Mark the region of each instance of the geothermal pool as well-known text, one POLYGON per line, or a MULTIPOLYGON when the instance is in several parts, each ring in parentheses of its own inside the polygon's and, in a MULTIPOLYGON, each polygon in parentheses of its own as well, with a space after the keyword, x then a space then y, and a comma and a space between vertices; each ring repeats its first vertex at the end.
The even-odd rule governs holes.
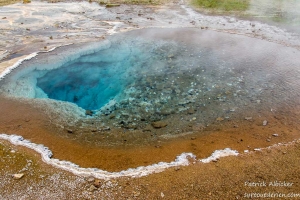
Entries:
MULTIPOLYGON (((105 146, 122 148, 126 146, 145 146, 155 144, 163 160, 165 151, 170 158, 190 150, 198 156, 202 154, 201 150, 194 147, 167 149, 160 149, 161 142, 186 135, 193 135, 193 140, 198 137, 224 131, 231 128, 244 133, 253 131, 254 125, 260 128, 258 134, 264 133, 271 135, 282 131, 285 126, 299 130, 298 115, 295 108, 299 106, 300 53, 296 49, 265 41, 248 37, 194 28, 168 29, 150 28, 115 34, 95 43, 62 47, 47 53, 41 53, 36 57, 23 63, 0 81, 0 92, 7 97, 34 106, 52 117, 55 126, 60 125, 63 131, 54 134, 74 140, 83 145, 97 147, 105 146), (272 125, 272 120, 276 120, 272 125)), ((152 159, 141 155, 141 159, 152 159)), ((98 156, 91 155, 90 161, 98 156)), ((101 164, 96 166, 101 168, 101 164)))

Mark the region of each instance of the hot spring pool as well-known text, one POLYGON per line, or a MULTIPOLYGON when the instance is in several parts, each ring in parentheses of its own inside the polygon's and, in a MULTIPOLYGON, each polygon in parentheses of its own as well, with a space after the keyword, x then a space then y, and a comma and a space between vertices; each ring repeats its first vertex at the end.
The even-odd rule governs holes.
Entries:
POLYGON ((186 29, 146 29, 117 34, 97 43, 73 47, 63 47, 51 52, 40 55, 30 61, 24 63, 1 81, 1 92, 5 95, 23 99, 35 99, 36 104, 40 101, 51 103, 61 102, 55 109, 64 109, 68 112, 79 114, 81 118, 85 120, 87 111, 92 111, 94 119, 100 120, 103 126, 108 124, 110 128, 143 129, 150 124, 155 128, 163 128, 167 126, 165 133, 174 134, 193 130, 197 127, 205 127, 216 121, 232 120, 256 113, 270 112, 298 105, 300 68, 299 51, 294 49, 269 42, 237 35, 232 35, 206 30, 184 28, 186 29), (158 121, 165 121, 157 125, 152 123, 158 121))

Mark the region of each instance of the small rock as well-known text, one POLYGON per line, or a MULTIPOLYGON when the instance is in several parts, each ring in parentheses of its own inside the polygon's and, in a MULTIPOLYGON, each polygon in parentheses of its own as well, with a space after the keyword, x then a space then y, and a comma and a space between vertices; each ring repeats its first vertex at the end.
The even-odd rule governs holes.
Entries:
POLYGON ((93 185, 94 186, 98 188, 101 186, 101 181, 99 179, 95 179, 93 185))
POLYGON ((71 134, 73 133, 73 130, 69 129, 67 129, 67 132, 71 134))
POLYGON ((86 110, 85 114, 91 116, 93 115, 93 111, 89 110, 86 110))
POLYGON ((7 19, 7 17, 3 17, 2 19, 7 19))
POLYGON ((109 117, 110 119, 114 119, 115 117, 114 113, 113 115, 112 113, 109 117))
POLYGON ((252 120, 252 117, 245 117, 245 120, 249 120, 248 121, 252 120))
POLYGON ((92 177, 90 177, 86 180, 91 183, 95 181, 96 180, 92 177))
POLYGON ((188 111, 188 114, 194 114, 195 112, 196 111, 192 108, 188 109, 187 113, 188 111))
POLYGON ((272 140, 268 139, 265 141, 269 142, 272 140))
POLYGON ((110 127, 106 126, 107 127, 102 127, 101 130, 105 131, 109 131, 110 129, 110 127))
POLYGON ((235 128, 236 128, 240 127, 237 125, 232 126, 235 128))
POLYGON ((198 118, 194 117, 193 116, 192 121, 194 121, 198 118))
POLYGON ((191 140, 195 140, 197 138, 195 137, 191 137, 191 140))
POLYGON ((276 137, 280 136, 277 134, 272 134, 272 136, 276 137))
POLYGON ((155 128, 162 128, 167 126, 168 124, 166 122, 160 121, 155 121, 157 122, 152 122, 151 125, 155 128))
POLYGON ((165 196, 163 192, 161 192, 161 197, 164 198, 164 196, 165 196))
POLYGON ((15 174, 13 175, 13 179, 17 179, 16 180, 20 179, 25 175, 21 173, 22 174, 15 174))
POLYGON ((132 192, 134 193, 134 197, 139 197, 140 196, 140 192, 139 191, 137 192, 132 192))
POLYGON ((228 21, 230 22, 228 23, 232 23, 236 22, 235 18, 230 18, 228 21))
POLYGON ((178 167, 177 165, 174 170, 177 171, 181 170, 180 169, 179 165, 178 167))
POLYGON ((263 121, 263 126, 266 126, 268 123, 268 121, 266 120, 263 121))
POLYGON ((219 121, 223 121, 225 119, 221 117, 219 117, 215 120, 219 121))
POLYGON ((94 192, 92 191, 98 190, 96 189, 98 188, 93 185, 91 185, 89 189, 89 191, 94 192))

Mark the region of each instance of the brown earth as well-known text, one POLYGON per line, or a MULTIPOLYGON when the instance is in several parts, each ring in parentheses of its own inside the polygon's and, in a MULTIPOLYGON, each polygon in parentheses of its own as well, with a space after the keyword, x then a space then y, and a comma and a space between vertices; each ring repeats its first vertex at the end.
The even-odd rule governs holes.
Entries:
POLYGON ((125 169, 148 165, 163 161, 168 162, 175 160, 176 156, 184 152, 190 152, 194 154, 199 158, 205 158, 211 155, 214 150, 228 148, 234 149, 240 152, 270 146, 282 142, 288 142, 299 138, 299 134, 298 127, 290 120, 288 124, 280 114, 266 116, 262 119, 256 119, 246 120, 242 118, 239 120, 222 120, 216 119, 216 122, 207 127, 197 129, 197 124, 195 124, 194 131, 189 133, 184 133, 174 138, 163 135, 147 143, 143 141, 143 131, 129 131, 125 135, 116 131, 113 129, 105 134, 101 141, 103 144, 115 141, 122 141, 113 146, 100 146, 96 143, 84 140, 84 138, 93 138, 95 133, 91 132, 81 138, 77 138, 67 130, 57 127, 50 122, 48 116, 41 110, 22 102, 5 98, 1 98, 0 103, 0 109, 3 114, 0 117, 0 132, 4 133, 21 135, 26 139, 38 144, 43 144, 51 149, 55 158, 62 160, 67 160, 77 164, 83 167, 94 167, 110 171, 120 171, 125 169), (268 119, 268 124, 263 127, 263 119, 268 119), (278 137, 271 136, 278 133, 278 137))
MULTIPOLYGON (((0 169, 1 180, 2 184, 0 188, 0 198, 5 199, 40 199, 41 195, 45 199, 159 199, 247 199, 247 194, 257 195, 267 193, 274 195, 284 194, 285 195, 299 195, 300 191, 299 175, 300 153, 300 142, 299 140, 289 145, 284 145, 280 147, 274 147, 260 151, 234 156, 223 158, 216 162, 206 164, 198 163, 186 167, 172 168, 158 174, 153 174, 146 177, 138 178, 123 178, 107 181, 78 177, 47 165, 40 160, 40 156, 31 150, 17 146, 13 146, 4 141, 0 143, 0 152, 1 156, 0 169), (12 174, 19 173, 21 169, 28 165, 28 163, 32 163, 24 172, 24 177, 19 180, 12 179, 12 174), (288 184, 287 185, 275 186, 276 182, 288 184), (249 183, 258 184, 255 186, 249 186, 249 183), (92 187, 93 183, 100 188, 92 187), (266 186, 258 186, 259 184, 266 184, 266 186)), ((281 199, 279 198, 269 198, 272 199, 281 199)), ((253 196, 253 199, 258 199, 253 196)))

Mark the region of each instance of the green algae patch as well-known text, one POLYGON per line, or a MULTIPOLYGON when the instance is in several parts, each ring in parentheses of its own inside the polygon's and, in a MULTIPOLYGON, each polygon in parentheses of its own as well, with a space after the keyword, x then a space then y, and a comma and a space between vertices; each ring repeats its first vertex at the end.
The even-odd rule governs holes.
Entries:
POLYGON ((244 11, 248 9, 250 2, 249 0, 192 0, 192 2, 191 2, 193 6, 214 11, 244 11))
POLYGON ((0 6, 3 6, 17 3, 22 2, 21 0, 0 0, 0 6))
POLYGON ((121 6, 119 5, 121 4, 106 4, 106 8, 117 7, 121 6))

